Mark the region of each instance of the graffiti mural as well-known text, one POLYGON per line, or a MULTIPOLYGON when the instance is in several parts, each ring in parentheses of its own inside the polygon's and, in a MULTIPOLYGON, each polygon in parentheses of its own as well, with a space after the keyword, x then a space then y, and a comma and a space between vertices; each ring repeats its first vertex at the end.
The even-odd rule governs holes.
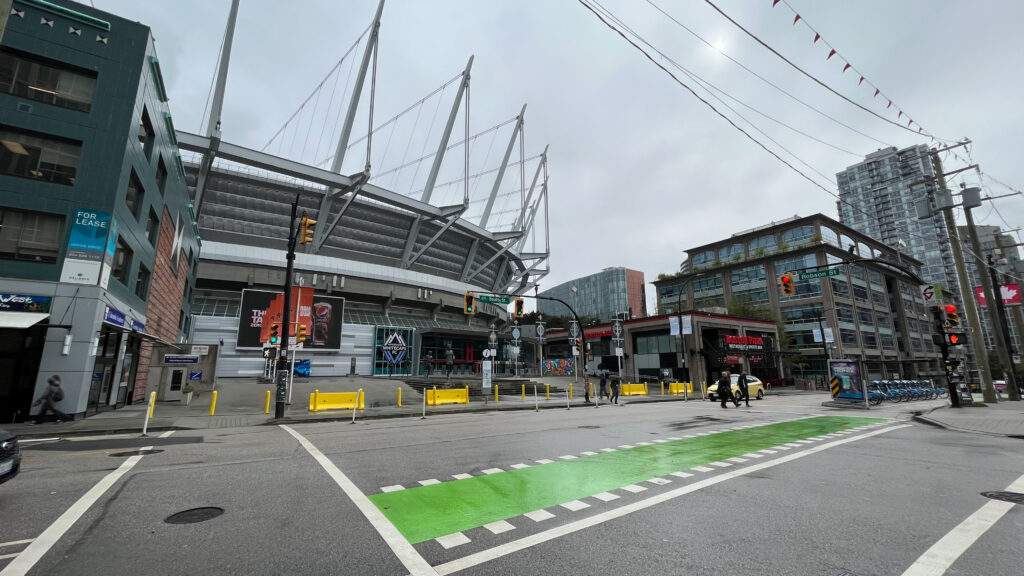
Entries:
POLYGON ((550 359, 548 360, 544 360, 543 372, 545 376, 572 376, 575 366, 575 359, 550 359))

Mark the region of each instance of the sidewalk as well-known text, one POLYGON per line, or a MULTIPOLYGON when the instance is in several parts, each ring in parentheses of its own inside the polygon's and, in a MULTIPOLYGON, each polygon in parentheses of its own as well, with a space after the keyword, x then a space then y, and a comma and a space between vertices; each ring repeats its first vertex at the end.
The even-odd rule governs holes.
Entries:
POLYGON ((953 408, 949 406, 940 407, 923 414, 915 416, 915 420, 956 431, 1013 437, 1024 438, 1024 402, 1012 402, 1003 400, 996 404, 990 404, 984 407, 973 407, 953 408))
MULTIPOLYGON (((384 378, 356 377, 327 377, 295 382, 292 394, 292 404, 286 407, 285 417, 279 420, 274 418, 275 405, 274 386, 254 378, 219 380, 216 387, 218 395, 214 416, 209 415, 212 394, 206 392, 194 397, 188 406, 178 402, 157 402, 146 433, 153 433, 171 430, 208 429, 253 426, 266 424, 347 420, 351 418, 352 410, 308 412, 309 395, 315 390, 322 392, 355 392, 361 388, 365 396, 365 410, 357 412, 356 419, 420 416, 423 412, 423 396, 401 381, 384 378), (268 389, 271 393, 270 414, 264 414, 268 389), (397 407, 398 391, 402 389, 402 407, 397 407)), ((129 433, 141 433, 147 405, 138 404, 59 424, 48 422, 34 425, 25 423, 2 425, 7 430, 24 438, 129 433)), ((546 399, 545 383, 555 388, 567 388, 572 378, 546 377, 534 379, 538 383, 536 401, 530 385, 524 402, 522 393, 502 394, 497 404, 490 394, 486 400, 472 396, 470 404, 426 406, 426 415, 502 410, 566 409, 566 392, 552 392, 550 400, 546 399)), ((652 386, 649 396, 622 396, 619 400, 620 406, 636 403, 685 401, 682 396, 661 396, 659 388, 652 386)), ((569 403, 572 408, 585 407, 579 382, 569 403)), ((699 393, 695 398, 691 396, 689 401, 701 401, 699 393)))

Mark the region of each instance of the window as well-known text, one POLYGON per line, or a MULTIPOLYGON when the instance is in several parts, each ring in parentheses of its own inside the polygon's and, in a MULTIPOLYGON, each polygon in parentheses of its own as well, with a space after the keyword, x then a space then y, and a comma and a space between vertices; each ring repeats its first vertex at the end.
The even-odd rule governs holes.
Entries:
POLYGON ((782 233, 782 242, 791 246, 795 246, 803 244, 810 240, 815 234, 815 230, 813 226, 807 225, 787 230, 782 233))
POLYGON ((0 126, 0 173, 68 185, 74 184, 81 150, 81 143, 60 139, 50 136, 16 129, 6 126, 0 126))
POLYGON ((719 259, 724 262, 742 259, 744 252, 744 246, 740 243, 730 244, 719 249, 719 259))
POLYGON ((0 88, 3 92, 41 102, 84 112, 90 112, 96 80, 95 73, 75 68, 23 53, 15 52, 6 48, 0 51, 0 88))
POLYGON ((134 169, 132 169, 126 193, 125 202, 127 206, 135 218, 138 219, 140 208, 143 202, 144 194, 144 190, 136 174, 134 169))
POLYGON ((840 323, 847 323, 852 327, 855 321, 854 318, 854 311, 852 306, 841 304, 836 304, 836 310, 837 318, 840 323))
POLYGON ((168 173, 162 158, 159 157, 156 175, 157 186, 161 194, 164 194, 166 190, 166 185, 168 173))
POLYGON ((824 320, 824 308, 820 302, 815 304, 786 307, 780 308, 780 314, 783 322, 789 324, 797 324, 811 322, 816 324, 819 319, 824 320))
POLYGON ((874 326, 874 319, 872 313, 870 309, 862 308, 857 308, 858 315, 860 324, 864 326, 874 326))
MULTIPOLYGON (((818 266, 815 254, 806 254, 804 255, 775 261, 774 266, 774 270, 777 275, 789 271, 804 269, 818 266)), ((776 290, 780 300, 816 296, 821 295, 821 279, 816 278, 808 280, 798 280, 794 283, 794 287, 796 294, 793 296, 782 296, 781 289, 776 281, 776 290)))
POLYGON ((859 342, 857 332, 853 330, 845 328, 840 328, 840 334, 841 340, 844 347, 859 347, 859 342))
POLYGON ((64 216, 60 215, 21 211, 9 208, 0 208, 0 259, 30 261, 49 263, 56 263, 63 238, 64 216))
POLYGON ((144 300, 147 298, 151 273, 145 266, 140 264, 135 287, 135 294, 140 298, 144 300))
POLYGON ((715 260, 715 253, 712 251, 704 251, 691 256, 691 262, 692 266, 696 267, 711 263, 715 260))
POLYGON ((839 237, 835 231, 830 228, 826 226, 822 225, 819 229, 823 240, 827 243, 841 248, 839 241, 839 237))
POLYGON ((748 243, 748 251, 752 258, 773 253, 777 250, 778 243, 777 238, 773 235, 759 237, 753 240, 748 243))
POLYGON ((148 110, 144 109, 140 121, 138 135, 139 141, 147 160, 151 159, 152 152, 155 142, 155 134, 148 114, 148 110))
POLYGON ((870 332, 862 331, 861 334, 865 349, 872 348, 878 348, 878 340, 876 335, 874 332, 870 332))
POLYGON ((850 296, 850 291, 849 284, 844 281, 837 280, 833 278, 831 281, 832 289, 834 297, 849 298, 850 296))
POLYGON ((151 208, 146 226, 146 232, 150 243, 155 247, 157 242, 160 227, 158 218, 155 211, 151 208))
POLYGON ((118 237, 111 275, 125 285, 128 286, 128 273, 130 266, 132 254, 132 250, 123 239, 118 237))

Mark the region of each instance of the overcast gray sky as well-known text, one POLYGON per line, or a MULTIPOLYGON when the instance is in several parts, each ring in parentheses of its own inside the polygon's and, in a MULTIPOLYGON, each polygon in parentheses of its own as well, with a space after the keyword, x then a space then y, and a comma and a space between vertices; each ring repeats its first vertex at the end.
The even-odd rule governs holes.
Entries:
MULTIPOLYGON (((458 74, 473 54, 471 132, 477 133, 511 118, 526 104, 525 153, 528 158, 550 145, 551 274, 541 281, 541 289, 614 265, 643 270, 648 281, 678 268, 685 250, 776 219, 819 212, 837 218, 835 199, 770 156, 706 107, 574 0, 472 1, 388 0, 382 21, 375 124, 392 117, 458 74)), ((970 2, 947 0, 788 0, 773 8, 771 0, 714 0, 719 7, 787 57, 855 101, 896 121, 898 107, 933 135, 948 139, 972 138, 971 156, 987 173, 1018 189, 1024 188, 1024 165, 1013 139, 1024 133, 1021 111, 1024 3, 1015 0, 970 2), (801 23, 794 26, 792 7, 840 52, 827 62, 828 49, 801 23), (856 85, 861 74, 895 101, 891 109, 865 85, 856 85), (857 69, 842 73, 842 56, 857 69)), ((752 41, 701 0, 651 0, 677 20, 765 78, 870 138, 844 127, 779 92, 726 59, 642 0, 605 0, 602 5, 681 66, 763 113, 849 152, 841 151, 781 127, 730 101, 768 135, 826 177, 819 176, 760 135, 756 137, 826 187, 835 190, 834 174, 886 143, 904 147, 929 140, 880 121, 809 81, 752 41)), ((261 149, 362 33, 372 18, 376 0, 241 1, 223 116, 224 139, 245 146, 261 149)), ((94 0, 96 7, 152 27, 177 128, 198 133, 229 6, 229 0, 94 0)), ((374 142, 375 153, 388 154, 379 168, 398 164, 400 149, 408 159, 434 147, 454 92, 449 88, 438 107, 433 100, 403 118, 410 135, 390 144, 381 134, 374 142)), ((473 162, 494 164, 507 142, 511 125, 475 142, 473 162)), ((999 211, 1013 228, 1022 221, 1024 197, 996 201, 999 211)), ((976 212, 977 223, 1006 226, 988 203, 976 212)), ((463 170, 460 153, 446 157, 446 170, 457 175, 463 170)), ((519 188, 517 169, 501 190, 519 188)), ((1011 191, 988 180, 991 194, 1011 191)), ((364 150, 349 152, 361 166, 364 150)), ((489 180, 473 190, 478 195, 490 188, 489 180)), ((947 170, 964 166, 950 156, 947 170)), ((461 119, 452 141, 462 137, 461 119)), ((535 165, 527 162, 527 183, 535 165)))

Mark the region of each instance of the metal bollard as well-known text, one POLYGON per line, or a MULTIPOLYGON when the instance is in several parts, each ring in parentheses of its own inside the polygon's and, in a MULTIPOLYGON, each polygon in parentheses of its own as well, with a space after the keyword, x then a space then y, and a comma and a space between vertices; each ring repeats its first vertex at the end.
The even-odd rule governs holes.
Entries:
POLYGON ((539 399, 537 391, 537 386, 535 385, 532 387, 534 388, 535 404, 535 412, 539 412, 539 399))
POLYGON ((665 394, 664 389, 665 389, 665 385, 664 382, 661 382, 661 394, 662 396, 665 394))
POLYGON ((525 402, 526 398, 526 391, 525 384, 523 384, 522 387, 522 401, 525 402))
POLYGON ((269 414, 271 399, 271 391, 267 389, 266 393, 265 402, 265 414, 269 414))
POLYGON ((397 393, 397 407, 401 408, 402 406, 402 389, 403 388, 399 387, 397 393))
POLYGON ((210 408, 209 413, 210 416, 214 416, 218 393, 216 390, 212 392, 212 396, 210 408))
POLYGON ((571 382, 568 387, 568 392, 567 390, 568 396, 570 398, 574 396, 573 393, 573 385, 571 382))
POLYGON ((315 389, 313 394, 314 400, 314 411, 318 411, 319 401, 319 390, 315 389))
POLYGON ((355 424, 356 418, 356 414, 359 404, 360 397, 363 393, 363 388, 359 388, 353 405, 352 414, 352 419, 351 423, 355 424))
POLYGON ((546 400, 550 400, 550 384, 546 385, 546 400))
POLYGON ((156 392, 152 391, 150 397, 149 406, 146 414, 142 431, 142 435, 143 437, 147 436, 148 424, 150 418, 152 417, 154 409, 156 396, 156 392))
POLYGON ((494 399, 495 403, 498 403, 499 399, 499 386, 495 386, 494 389, 494 394, 495 398, 494 399))
POLYGON ((422 414, 421 419, 425 419, 426 415, 425 417, 426 400, 427 392, 425 388, 422 392, 423 398, 423 403, 422 414))

